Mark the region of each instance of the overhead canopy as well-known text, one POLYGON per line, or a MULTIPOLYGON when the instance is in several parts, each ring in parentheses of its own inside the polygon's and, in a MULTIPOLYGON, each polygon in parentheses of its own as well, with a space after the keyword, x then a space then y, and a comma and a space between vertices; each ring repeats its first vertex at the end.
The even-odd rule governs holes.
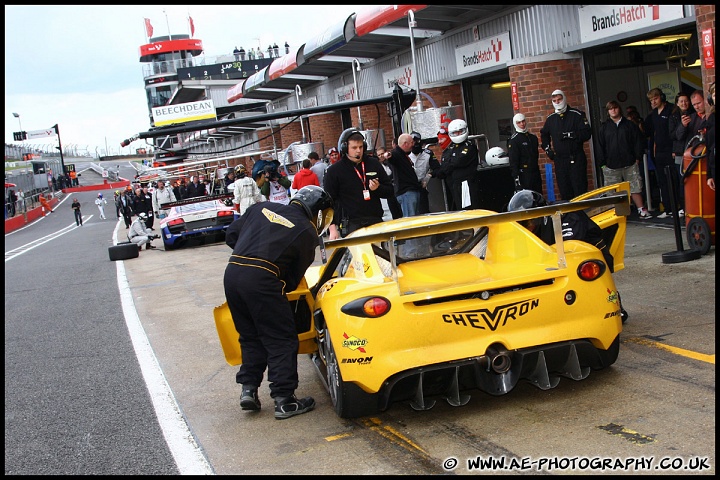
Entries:
POLYGON ((243 98, 253 98, 273 101, 294 92, 295 84, 304 89, 316 83, 350 70, 349 64, 356 58, 363 64, 410 48, 408 11, 412 10, 416 25, 413 29, 416 45, 419 40, 436 36, 473 22, 483 22, 511 10, 527 7, 515 5, 409 5, 379 6, 366 7, 314 37, 299 49, 295 57, 296 67, 290 68, 292 59, 278 58, 269 66, 274 75, 262 77, 263 83, 251 89, 246 86, 243 92, 243 98))
MULTIPOLYGON (((157 138, 191 132, 200 132, 198 140, 219 135, 229 127, 238 127, 250 130, 266 127, 268 121, 283 118, 287 118, 344 109, 373 104, 391 102, 395 100, 393 94, 384 96, 354 101, 348 101, 331 105, 325 105, 294 110, 255 115, 244 116, 220 120, 200 121, 172 126, 157 127, 145 132, 139 133, 137 138, 157 138)), ((404 109, 414 101, 416 94, 414 90, 402 91, 396 86, 399 95, 398 100, 402 101, 404 109)))

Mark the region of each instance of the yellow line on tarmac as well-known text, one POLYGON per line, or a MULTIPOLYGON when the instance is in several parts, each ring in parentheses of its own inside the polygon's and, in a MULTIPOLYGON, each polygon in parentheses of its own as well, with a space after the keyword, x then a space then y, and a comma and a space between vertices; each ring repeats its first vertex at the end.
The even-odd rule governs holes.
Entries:
POLYGON ((429 455, 418 445, 393 428, 387 425, 383 425, 380 419, 373 417, 371 418, 361 420, 361 423, 367 428, 377 433, 397 445, 401 446, 406 449, 422 453, 425 457, 429 455))
POLYGON ((668 345, 643 338, 635 337, 626 338, 625 341, 657 348, 668 351, 674 354, 712 364, 715 365, 715 354, 704 354, 681 348, 668 345))

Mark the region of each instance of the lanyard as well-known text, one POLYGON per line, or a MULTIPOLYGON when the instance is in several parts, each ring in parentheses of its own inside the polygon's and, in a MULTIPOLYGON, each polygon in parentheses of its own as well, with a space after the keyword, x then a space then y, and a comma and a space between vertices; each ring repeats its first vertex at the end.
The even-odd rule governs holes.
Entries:
POLYGON ((363 185, 363 189, 367 188, 366 187, 366 183, 365 166, 363 161, 360 162, 360 163, 362 167, 362 177, 359 172, 358 169, 353 166, 353 168, 358 177, 361 181, 363 185))

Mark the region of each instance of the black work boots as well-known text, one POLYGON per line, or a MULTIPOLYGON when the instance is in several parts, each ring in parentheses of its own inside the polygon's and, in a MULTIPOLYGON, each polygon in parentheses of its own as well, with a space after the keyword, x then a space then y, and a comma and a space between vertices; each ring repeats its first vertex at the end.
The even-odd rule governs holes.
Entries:
POLYGON ((288 418, 305 413, 311 410, 315 407, 315 400, 311 397, 305 397, 301 399, 297 399, 294 395, 287 397, 275 397, 275 418, 279 420, 288 418))
POLYGON ((251 387, 247 387, 243 386, 241 395, 240 404, 242 410, 260 410, 261 406, 257 391, 257 388, 251 387))

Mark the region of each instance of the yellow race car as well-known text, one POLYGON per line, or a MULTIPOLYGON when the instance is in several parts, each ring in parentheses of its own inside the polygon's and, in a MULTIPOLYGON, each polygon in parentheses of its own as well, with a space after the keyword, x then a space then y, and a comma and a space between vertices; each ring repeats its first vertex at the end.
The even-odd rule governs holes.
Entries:
MULTIPOLYGON (((576 240, 566 241, 557 233, 555 245, 547 245, 518 222, 533 218, 550 217, 559 232, 561 214, 582 209, 601 227, 617 271, 624 267, 625 220, 629 212, 629 184, 623 183, 592 191, 570 202, 503 214, 483 209, 402 218, 367 227, 343 238, 320 245, 327 260, 323 265, 309 268, 299 288, 287 296, 295 308, 301 354, 309 354, 328 390, 337 414, 344 419, 368 415, 387 409, 394 402, 407 401, 414 410, 427 410, 440 398, 457 407, 470 401, 468 392, 477 389, 496 396, 508 393, 522 379, 544 390, 555 387, 562 376, 581 381, 593 370, 611 366, 618 358, 622 308, 613 277, 598 247, 576 240)), ((215 308, 215 320, 227 363, 238 366, 242 361, 238 338, 227 304, 215 308)))

